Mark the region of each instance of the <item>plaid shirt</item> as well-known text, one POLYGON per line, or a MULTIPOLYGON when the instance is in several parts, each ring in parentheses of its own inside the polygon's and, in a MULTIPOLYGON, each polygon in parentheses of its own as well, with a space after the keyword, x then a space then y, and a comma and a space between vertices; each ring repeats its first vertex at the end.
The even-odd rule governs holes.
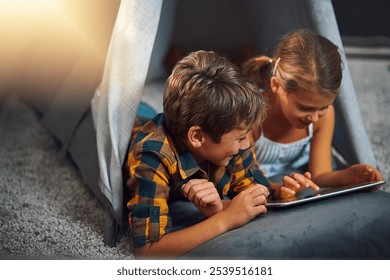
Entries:
POLYGON ((231 197, 255 183, 259 183, 269 187, 269 184, 260 171, 252 149, 241 151, 230 161, 227 167, 218 167, 210 162, 207 172, 200 167, 184 144, 169 137, 164 128, 164 114, 159 114, 151 121, 140 127, 135 125, 128 159, 129 175, 128 185, 132 198, 127 205, 130 211, 129 224, 132 234, 134 247, 139 247, 158 240, 165 234, 169 232, 170 225, 169 212, 169 204, 179 199, 185 199, 181 190, 182 186, 191 179, 204 178, 213 182, 221 198, 227 195, 231 197))

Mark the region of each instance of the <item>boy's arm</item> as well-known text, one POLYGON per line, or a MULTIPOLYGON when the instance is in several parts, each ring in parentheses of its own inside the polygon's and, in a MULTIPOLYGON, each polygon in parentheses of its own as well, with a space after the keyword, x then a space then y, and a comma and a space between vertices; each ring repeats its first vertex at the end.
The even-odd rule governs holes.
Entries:
POLYGON ((225 209, 221 211, 201 222, 192 226, 179 231, 166 234, 159 240, 155 242, 147 244, 135 250, 137 257, 141 255, 145 257, 150 256, 170 257, 183 255, 206 242, 228 231, 241 226, 247 223, 258 215, 263 214, 267 211, 265 206, 268 190, 260 185, 255 185, 238 194, 225 209))
POLYGON ((247 189, 235 197, 225 209, 210 217, 200 223, 185 229, 176 232, 166 233, 167 219, 168 209, 166 209, 169 189, 168 183, 170 182, 168 173, 164 174, 171 168, 159 166, 162 161, 152 153, 147 153, 139 154, 135 157, 131 152, 129 158, 130 175, 131 175, 129 186, 134 195, 132 200, 128 204, 131 211, 130 218, 130 225, 137 256, 141 255, 146 256, 177 256, 182 255, 221 234, 229 230, 243 225, 258 215, 266 212, 265 204, 268 190, 262 186, 257 185, 247 189))
POLYGON ((217 190, 212 182, 205 179, 190 179, 182 188, 184 196, 188 198, 198 209, 200 211, 207 216, 211 216, 220 211, 224 208, 222 201, 217 190))

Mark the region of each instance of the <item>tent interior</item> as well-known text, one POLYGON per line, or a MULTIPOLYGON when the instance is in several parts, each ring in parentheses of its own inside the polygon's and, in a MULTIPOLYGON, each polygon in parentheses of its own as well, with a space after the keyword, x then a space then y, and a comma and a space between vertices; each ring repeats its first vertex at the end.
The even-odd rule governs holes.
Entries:
MULTIPOLYGON (((34 27, 41 29, 41 36, 30 38, 28 43, 34 47, 23 56, 26 67, 13 79, 23 96, 41 115, 42 121, 60 143, 64 153, 69 154, 89 188, 107 208, 107 227, 104 239, 107 244, 115 245, 118 235, 126 226, 127 214, 125 204, 126 197, 122 171, 134 118, 141 101, 150 104, 156 112, 162 112, 162 91, 171 66, 171 55, 181 56, 191 51, 201 49, 212 50, 225 55, 238 64, 251 55, 260 54, 272 55, 273 50, 281 36, 294 29, 307 28, 325 36, 343 49, 331 1, 297 0, 288 1, 276 0, 259 1, 253 0, 189 0, 181 1, 169 0, 77 1, 63 1, 67 12, 77 24, 70 26, 64 21, 53 29, 45 24, 34 27), (40 71, 33 71, 39 65, 40 71)), ((390 240, 384 233, 390 229, 390 207, 390 197, 379 191, 370 196, 355 193, 341 202, 330 202, 294 209, 289 213, 278 211, 269 214, 268 218, 261 217, 242 228, 212 241, 189 254, 187 258, 198 257, 251 258, 305 258, 314 253, 310 246, 315 242, 322 242, 322 249, 313 257, 322 258, 355 258, 366 257, 381 258, 389 255, 390 250, 381 250, 371 253, 357 247, 369 224, 376 237, 375 246, 389 248, 390 240), (287 231, 295 237, 286 241, 281 232, 291 224, 295 224, 287 231), (352 214, 361 215, 358 229, 353 229, 353 239, 350 231, 357 223, 352 214), (259 242, 260 238, 265 241, 275 240, 279 245, 268 246, 259 242), (321 223, 315 220, 315 214, 332 212, 322 218, 321 223), (318 241, 329 233, 331 223, 333 235, 324 241, 318 241), (300 236, 303 231, 310 236, 304 240, 300 236), (360 204, 369 205, 359 211, 357 209, 360 204), (340 247, 327 246, 334 241, 340 247), (304 222, 300 218, 301 214, 308 217, 304 222), (267 230, 259 231, 267 226, 267 230)), ((348 66, 345 62, 341 92, 336 101, 336 126, 333 144, 339 166, 363 162, 376 166, 376 162, 362 122, 348 66)))

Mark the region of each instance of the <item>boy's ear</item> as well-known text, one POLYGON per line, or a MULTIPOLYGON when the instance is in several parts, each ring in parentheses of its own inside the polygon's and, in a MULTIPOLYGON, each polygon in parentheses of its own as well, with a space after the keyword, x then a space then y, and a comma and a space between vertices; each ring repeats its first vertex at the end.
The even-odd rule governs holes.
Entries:
POLYGON ((193 148, 197 148, 201 147, 204 141, 204 139, 203 130, 198 126, 193 126, 188 130, 187 137, 190 144, 193 148))

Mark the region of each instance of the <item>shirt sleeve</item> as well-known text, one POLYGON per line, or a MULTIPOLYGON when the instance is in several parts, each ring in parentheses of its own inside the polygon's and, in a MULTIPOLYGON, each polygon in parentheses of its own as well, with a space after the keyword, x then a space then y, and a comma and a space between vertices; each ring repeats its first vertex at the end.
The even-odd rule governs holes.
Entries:
POLYGON ((239 155, 237 157, 236 163, 233 174, 233 178, 231 187, 233 188, 233 193, 238 193, 244 190, 250 186, 258 183, 263 185, 267 187, 271 192, 272 190, 269 180, 265 177, 260 169, 254 152, 252 147, 245 150, 240 151, 239 155))
POLYGON ((131 151, 129 155, 128 162, 130 177, 127 184, 132 196, 131 200, 126 204, 130 211, 128 220, 133 240, 133 244, 135 248, 140 247, 148 243, 159 240, 167 231, 168 224, 168 199, 170 187, 169 186, 169 176, 166 171, 166 167, 160 157, 154 151, 146 151, 135 155, 131 151))

